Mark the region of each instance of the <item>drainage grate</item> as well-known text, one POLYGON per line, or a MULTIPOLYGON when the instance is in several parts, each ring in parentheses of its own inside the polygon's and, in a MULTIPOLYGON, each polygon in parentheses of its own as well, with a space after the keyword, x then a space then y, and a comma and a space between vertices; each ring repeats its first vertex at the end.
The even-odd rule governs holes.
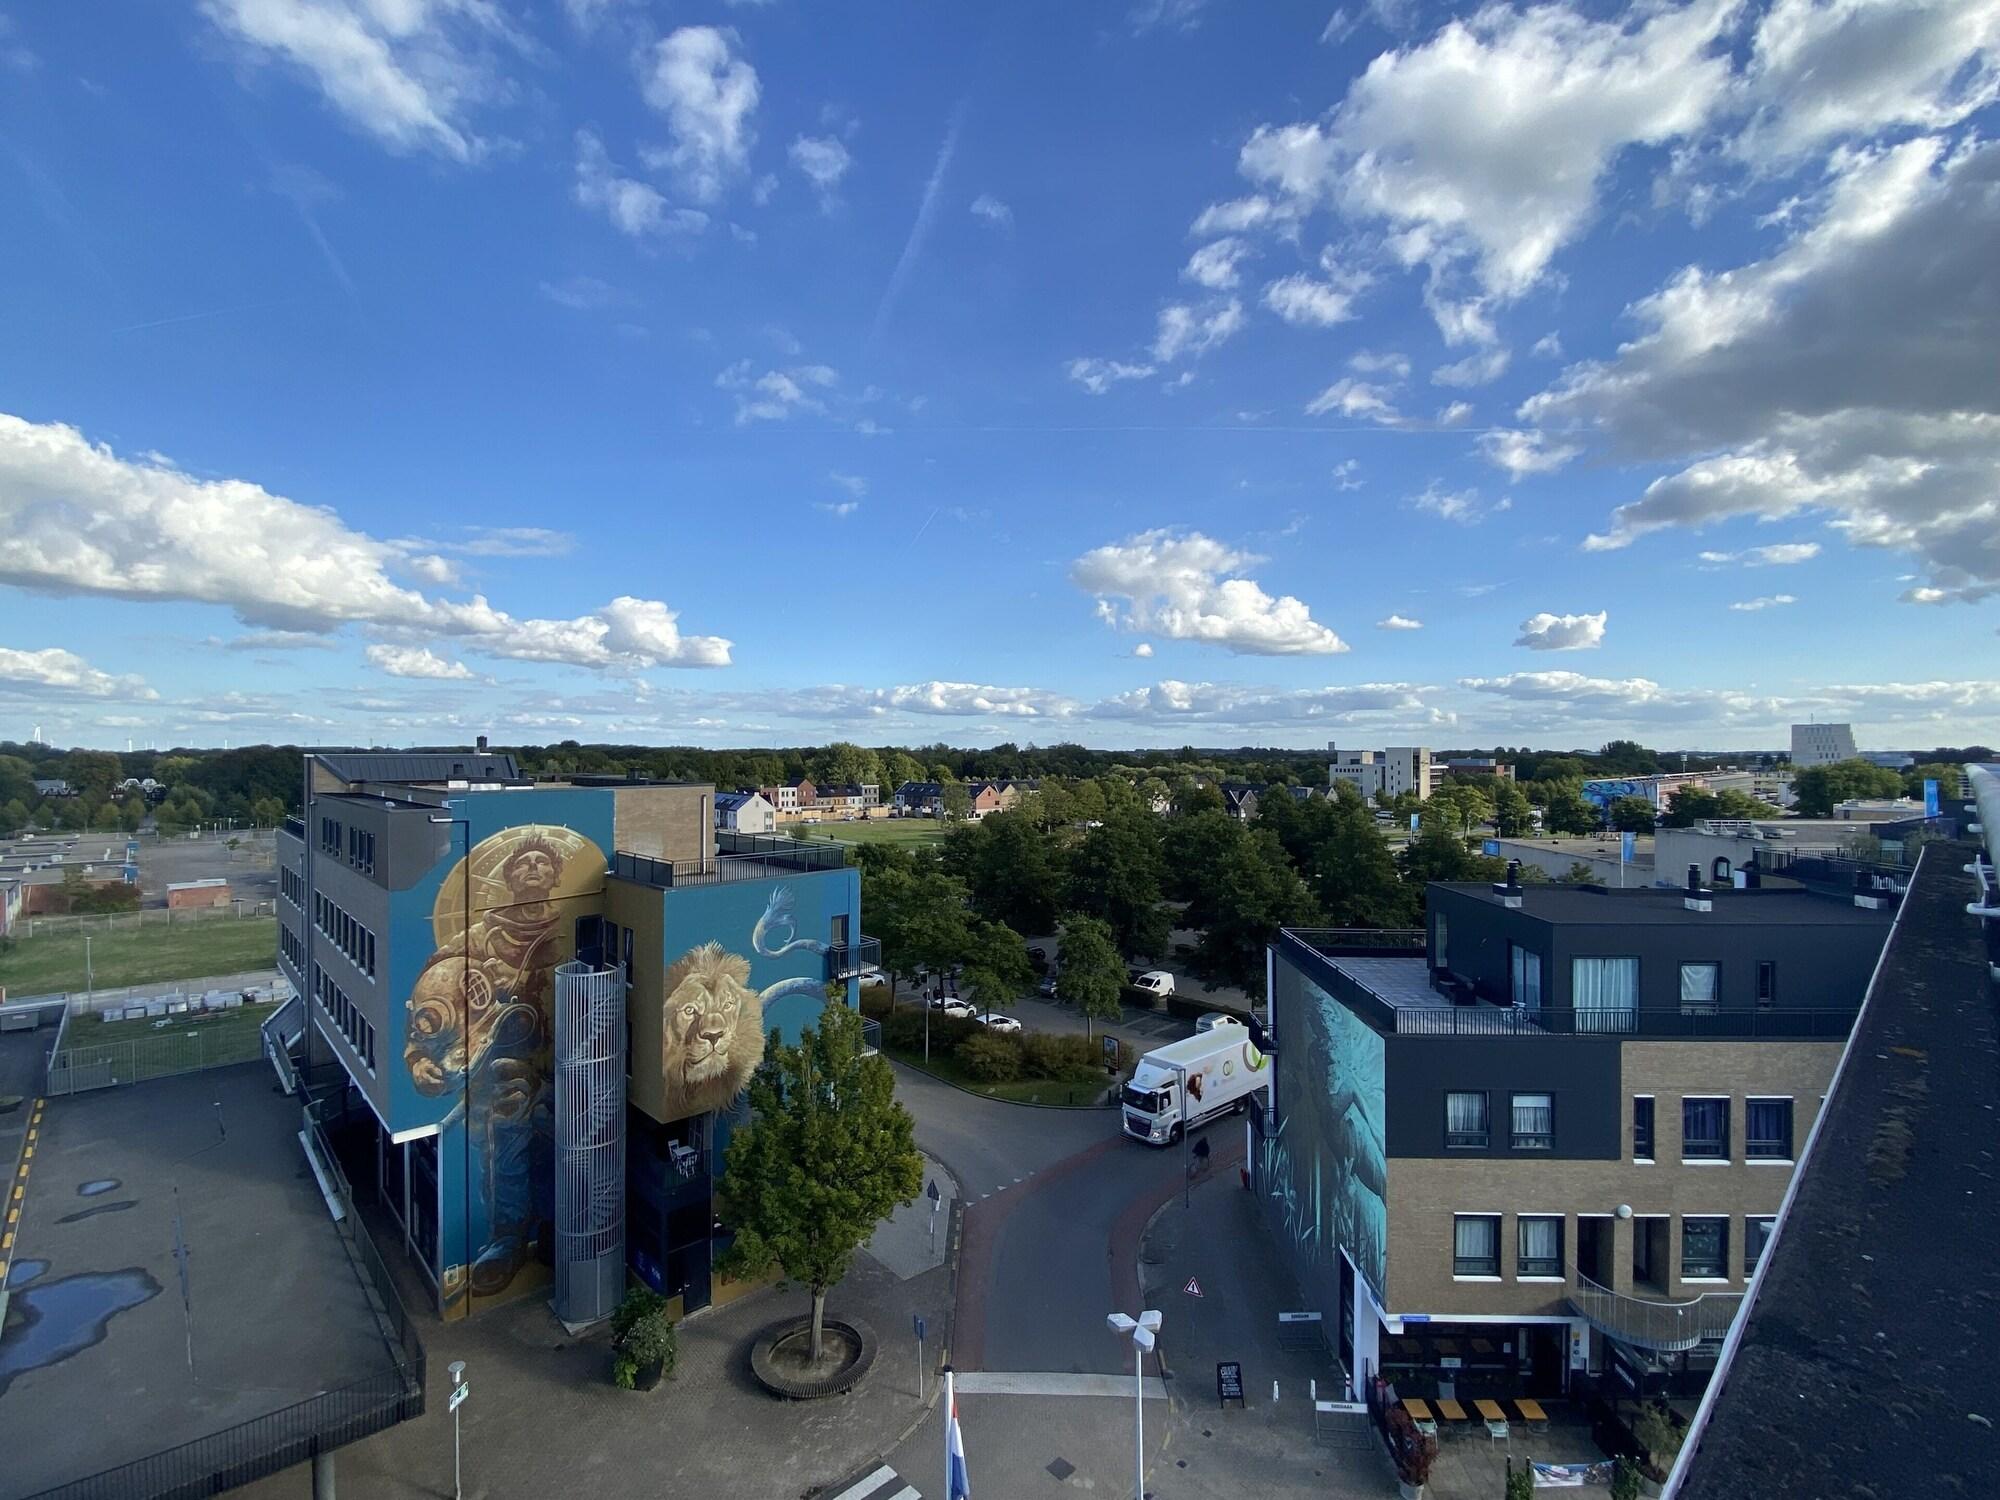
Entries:
POLYGON ((1076 1472, 1075 1466, 1058 1456, 1046 1466, 1046 1470, 1058 1481, 1065 1481, 1076 1472))

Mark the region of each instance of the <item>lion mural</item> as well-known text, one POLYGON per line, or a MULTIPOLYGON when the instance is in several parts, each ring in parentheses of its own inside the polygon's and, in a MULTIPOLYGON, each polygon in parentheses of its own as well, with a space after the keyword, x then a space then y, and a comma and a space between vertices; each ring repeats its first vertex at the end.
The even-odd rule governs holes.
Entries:
POLYGON ((763 1057, 762 998, 750 985, 750 962, 711 940, 692 949, 667 969, 663 982, 662 1059, 666 1118, 676 1118, 726 1106, 748 1081, 763 1057))

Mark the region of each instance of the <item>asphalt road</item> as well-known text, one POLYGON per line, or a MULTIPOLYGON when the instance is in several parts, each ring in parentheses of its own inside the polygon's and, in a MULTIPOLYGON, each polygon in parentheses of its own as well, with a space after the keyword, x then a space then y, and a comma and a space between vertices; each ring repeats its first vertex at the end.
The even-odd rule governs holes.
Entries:
POLYGON ((917 1143, 944 1163, 958 1179, 968 1206, 1025 1182, 1036 1173, 1117 1132, 1117 1112, 1107 1109, 1047 1109, 986 1099, 899 1064, 895 1064, 898 1098, 915 1118, 917 1143))

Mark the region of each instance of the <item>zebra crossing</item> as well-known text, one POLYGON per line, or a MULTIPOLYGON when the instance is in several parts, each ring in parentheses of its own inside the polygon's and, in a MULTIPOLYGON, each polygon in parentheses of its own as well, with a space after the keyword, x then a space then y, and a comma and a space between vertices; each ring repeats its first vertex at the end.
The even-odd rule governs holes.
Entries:
POLYGON ((908 1483, 890 1465, 882 1464, 842 1488, 833 1490, 824 1500, 922 1500, 920 1492, 908 1483))

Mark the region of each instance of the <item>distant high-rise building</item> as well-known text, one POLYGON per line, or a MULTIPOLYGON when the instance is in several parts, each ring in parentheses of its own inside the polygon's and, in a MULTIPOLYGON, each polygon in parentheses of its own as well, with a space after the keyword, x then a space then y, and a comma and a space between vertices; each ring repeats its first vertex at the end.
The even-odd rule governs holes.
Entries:
POLYGON ((1852 727, 1846 723, 1812 723, 1791 725, 1791 760, 1794 768, 1829 765, 1856 758, 1858 753, 1852 727))
POLYGON ((1427 747, 1390 747, 1381 751, 1339 751, 1336 745, 1329 743, 1329 787, 1344 781, 1356 787, 1365 800, 1372 800, 1379 794, 1394 797, 1406 791, 1414 791, 1420 800, 1427 800, 1434 790, 1438 770, 1427 747))

